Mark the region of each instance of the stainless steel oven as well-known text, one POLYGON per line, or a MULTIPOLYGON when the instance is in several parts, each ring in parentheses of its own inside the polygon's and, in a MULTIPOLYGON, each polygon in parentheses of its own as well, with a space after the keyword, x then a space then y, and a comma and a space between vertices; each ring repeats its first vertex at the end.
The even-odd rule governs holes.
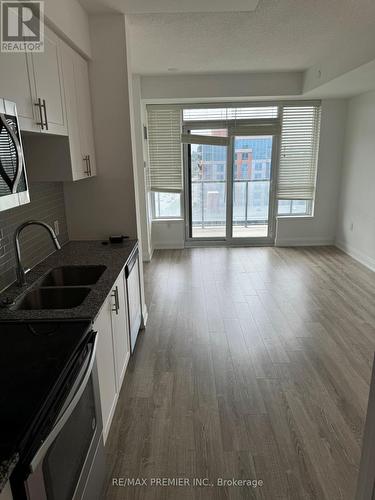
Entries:
MULTIPOLYGON (((95 357, 96 347, 96 336, 94 333, 92 340, 88 342, 75 363, 75 368, 66 381, 62 390, 64 397, 55 403, 59 410, 42 442, 25 464, 24 470, 30 473, 25 477, 18 477, 13 481, 12 488, 16 500, 23 498, 30 500, 95 500, 100 498, 105 469, 104 450, 102 434, 102 423, 98 379, 95 357)), ((52 408, 50 415, 55 413, 52 408)))
POLYGON ((0 98, 0 211, 9 209, 30 202, 28 187, 23 150, 21 136, 15 103, 4 99, 0 98))

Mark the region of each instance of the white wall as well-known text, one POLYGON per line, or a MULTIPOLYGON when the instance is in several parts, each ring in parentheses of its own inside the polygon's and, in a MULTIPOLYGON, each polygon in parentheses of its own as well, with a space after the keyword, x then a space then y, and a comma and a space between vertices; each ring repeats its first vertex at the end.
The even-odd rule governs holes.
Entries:
POLYGON ((90 65, 90 78, 92 94, 92 105, 97 164, 97 177, 74 183, 65 183, 65 196, 69 235, 70 239, 100 239, 112 234, 124 234, 137 238, 137 232, 135 202, 128 88, 128 79, 126 57, 126 40, 124 15, 101 15, 90 17, 90 26, 92 50, 92 61, 90 65))
POLYGON ((343 165, 340 202, 338 215, 336 244, 341 248, 371 268, 375 270, 375 212, 374 208, 375 190, 375 92, 373 91, 353 98, 349 101, 348 108, 343 165))
POLYGON ((185 225, 184 220, 172 220, 168 221, 152 221, 152 244, 154 249, 176 249, 184 247, 185 238, 184 231, 185 225))
POLYGON ((322 100, 322 110, 320 144, 318 162, 318 170, 314 217, 307 218, 303 217, 285 218, 281 217, 277 219, 276 245, 309 245, 332 244, 335 240, 337 211, 338 207, 341 167, 344 143, 345 126, 347 101, 340 99, 322 100))
POLYGON ((192 74, 148 76, 141 76, 141 85, 142 99, 165 99, 196 100, 194 101, 205 100, 243 98, 248 98, 276 96, 287 96, 300 95, 302 91, 302 80, 303 76, 301 72, 277 72, 273 73, 242 73, 192 74))

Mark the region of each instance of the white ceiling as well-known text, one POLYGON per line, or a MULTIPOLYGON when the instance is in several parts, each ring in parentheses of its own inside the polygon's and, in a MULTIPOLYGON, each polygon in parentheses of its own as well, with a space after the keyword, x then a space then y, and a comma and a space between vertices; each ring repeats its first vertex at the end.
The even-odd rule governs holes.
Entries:
MULTIPOLYGON (((323 58, 341 58, 359 42, 373 48, 375 58, 375 0, 260 0, 257 9, 252 12, 155 14, 128 15, 132 68, 135 73, 146 74, 161 74, 169 71, 185 73, 251 71, 249 72, 303 70, 315 64, 323 58)), ((119 3, 121 0, 99 0, 106 3, 119 3)), ((234 4, 233 0, 228 0, 228 4, 234 4)), ((183 2, 188 5, 192 2, 183 2)))
POLYGON ((130 49, 130 62, 133 72, 141 74, 240 72, 291 71, 302 71, 325 60, 331 60, 333 65, 341 63, 349 53, 360 53, 362 47, 368 47, 375 59, 375 0, 82 0, 78 0, 89 13, 118 12, 127 14, 130 49))
POLYGON ((205 12, 216 12, 251 11, 255 9, 259 0, 189 0, 185 1, 181 0, 79 0, 88 12, 104 12, 113 11, 128 14, 161 13, 205 12))

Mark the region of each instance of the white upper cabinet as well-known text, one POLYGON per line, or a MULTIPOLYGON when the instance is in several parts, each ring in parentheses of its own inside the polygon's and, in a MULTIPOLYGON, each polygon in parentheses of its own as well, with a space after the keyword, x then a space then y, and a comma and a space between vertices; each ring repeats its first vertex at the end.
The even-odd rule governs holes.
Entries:
POLYGON ((78 98, 76 90, 76 83, 74 57, 74 53, 72 49, 64 44, 62 44, 62 59, 64 86, 66 108, 68 121, 68 129, 71 169, 70 167, 71 180, 78 180, 87 176, 89 171, 85 159, 84 153, 82 153, 79 125, 77 117, 78 102, 78 98))
POLYGON ((8 53, 0 52, 0 97, 16 103, 19 121, 21 129, 37 132, 41 129, 36 123, 34 110, 35 92, 35 88, 33 82, 33 70, 31 58, 30 54, 20 53, 8 53))
POLYGON ((58 37, 46 27, 45 32, 45 43, 44 52, 38 53, 0 53, 0 96, 16 103, 21 129, 25 131, 64 135, 68 133, 67 129, 63 86, 60 50, 58 37))
POLYGON ((41 131, 47 133, 67 135, 67 129, 62 76, 60 45, 59 38, 50 30, 46 27, 45 29, 44 52, 32 54, 32 60, 34 73, 35 91, 36 100, 35 105, 37 116, 37 120, 40 124, 41 131))
POLYGON ((76 83, 77 99, 79 104, 78 111, 78 120, 82 147, 82 151, 87 155, 88 164, 90 176, 96 175, 96 163, 94 141, 93 125, 91 109, 91 97, 89 81, 88 64, 84 59, 77 54, 75 54, 76 64, 76 83))
POLYGON ((93 131, 91 108, 91 101, 87 61, 65 44, 62 42, 62 55, 63 75, 67 115, 70 150, 71 158, 72 180, 77 180, 96 175, 96 164, 93 131))
POLYGON ((46 27, 45 36, 44 52, 40 53, 0 54, 0 96, 16 103, 22 131, 39 132, 39 134, 24 134, 23 140, 30 179, 34 181, 74 181, 96 176, 96 164, 88 67, 88 62, 46 27))

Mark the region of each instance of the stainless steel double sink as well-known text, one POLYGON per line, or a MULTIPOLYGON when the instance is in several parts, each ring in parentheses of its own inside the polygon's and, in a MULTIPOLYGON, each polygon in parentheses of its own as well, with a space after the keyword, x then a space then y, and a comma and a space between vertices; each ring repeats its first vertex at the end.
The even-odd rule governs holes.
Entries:
POLYGON ((15 310, 37 310, 60 309, 68 309, 79 306, 84 300, 91 290, 90 286, 95 285, 106 269, 106 266, 100 265, 88 265, 86 266, 63 266, 52 269, 48 274, 41 279, 37 286, 29 291, 18 300, 13 307, 15 310))

